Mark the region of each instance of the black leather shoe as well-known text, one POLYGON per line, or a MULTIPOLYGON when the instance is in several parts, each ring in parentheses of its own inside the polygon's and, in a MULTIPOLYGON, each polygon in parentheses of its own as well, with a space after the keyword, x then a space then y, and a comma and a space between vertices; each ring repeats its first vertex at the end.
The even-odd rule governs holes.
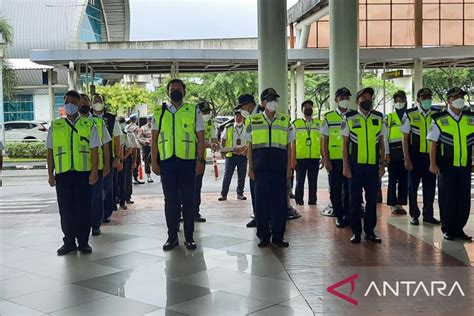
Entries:
POLYGON ((471 241, 472 241, 472 236, 470 236, 466 235, 462 230, 461 232, 457 234, 457 237, 462 240, 471 241))
POLYGON ((86 254, 88 254, 92 253, 92 249, 89 244, 84 244, 86 245, 79 246, 78 249, 81 253, 86 254))
POLYGON ((350 242, 354 244, 358 244, 361 243, 361 237, 357 235, 353 235, 350 240, 350 242))
POLYGON ((134 204, 134 201, 132 200, 126 200, 126 203, 129 204, 134 204))
POLYGON ((266 239, 261 239, 258 244, 259 249, 260 248, 263 248, 269 246, 270 242, 270 240, 266 239))
POLYGON ((383 240, 375 235, 366 235, 365 238, 366 240, 376 243, 381 243, 382 241, 383 240))
POLYGON ((427 219, 423 218, 423 222, 425 223, 429 223, 435 225, 440 225, 441 222, 435 218, 433 217, 434 218, 429 218, 427 219))
POLYGON ((110 223, 111 221, 111 219, 109 218, 105 218, 107 219, 103 219, 103 223, 110 223))
POLYGON ((120 206, 121 209, 123 210, 127 210, 128 208, 126 204, 125 203, 121 203, 120 206))
POLYGON ((246 227, 250 228, 255 227, 256 227, 256 222, 255 218, 252 218, 246 225, 246 227))
POLYGON ((410 224, 417 226, 419 225, 419 221, 418 218, 413 217, 412 219, 411 217, 410 224))
POLYGON ((224 197, 222 196, 218 198, 218 201, 226 201, 227 199, 227 197, 224 197))
POLYGON ((169 238, 163 246, 163 250, 165 251, 169 251, 173 249, 174 248, 179 245, 179 242, 177 238, 174 240, 170 240, 169 238))
POLYGON ((315 201, 310 201, 312 202, 308 202, 308 205, 317 205, 317 202, 315 201))
POLYGON ((280 239, 278 240, 272 240, 272 243, 276 246, 281 248, 285 248, 289 247, 289 242, 284 239, 280 239))
POLYGON ((298 201, 297 200, 296 204, 301 206, 304 205, 304 202, 298 201))
POLYGON ((77 250, 77 247, 74 245, 66 245, 66 244, 57 250, 57 254, 58 256, 62 256, 67 254, 69 253, 77 250))
POLYGON ((98 229, 92 229, 92 236, 97 236, 101 235, 101 230, 100 228, 98 229))
POLYGON ((336 219, 336 227, 339 228, 344 228, 346 224, 346 222, 344 220, 336 219))
POLYGON ((237 195, 237 199, 240 200, 247 200, 247 197, 246 197, 242 195, 237 195))
POLYGON ((206 219, 204 218, 200 215, 199 215, 195 217, 195 222, 206 222, 206 219))
POLYGON ((450 234, 445 232, 443 235, 444 239, 448 240, 452 241, 450 240, 454 240, 456 239, 454 235, 450 234))
POLYGON ((188 239, 184 242, 184 246, 185 245, 187 249, 191 250, 195 250, 197 247, 196 243, 195 242, 192 238, 188 239))

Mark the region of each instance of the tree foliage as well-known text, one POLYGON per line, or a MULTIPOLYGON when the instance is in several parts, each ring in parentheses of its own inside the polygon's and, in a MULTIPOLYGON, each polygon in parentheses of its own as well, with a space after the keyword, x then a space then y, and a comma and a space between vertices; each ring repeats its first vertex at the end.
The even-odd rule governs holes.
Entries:
MULTIPOLYGON (((320 118, 322 109, 329 109, 329 103, 328 101, 330 96, 329 75, 327 74, 305 73, 304 83, 305 87, 305 93, 306 99, 311 99, 314 103, 317 108, 318 114, 320 118)), ((300 104, 296 106, 301 106, 300 104)))
MULTIPOLYGON (((448 90, 453 87, 459 87, 468 92, 474 91, 474 69, 470 68, 457 68, 451 67, 449 68, 427 69, 423 71, 423 80, 424 86, 430 88, 433 92, 433 97, 435 102, 441 102, 447 104, 446 95, 448 90)), ((466 97, 469 98, 469 93, 466 97)))
MULTIPOLYGON (((374 89, 375 93, 374 105, 374 109, 379 111, 383 111, 384 107, 383 89, 384 85, 384 80, 378 78, 376 74, 372 73, 364 73, 362 80, 362 87, 370 87, 374 89)), ((403 88, 396 86, 391 80, 385 80, 385 105, 389 104, 391 101, 394 93, 399 90, 403 90, 403 88)), ((352 92, 353 96, 355 96, 356 91, 352 92)), ((387 107, 386 110, 391 111, 387 107)))
POLYGON ((96 92, 104 96, 105 102, 110 112, 119 115, 129 116, 136 105, 146 104, 150 107, 154 106, 150 92, 145 89, 139 87, 135 84, 129 86, 116 83, 115 85, 103 86, 97 86, 96 92))
MULTIPOLYGON (((6 98, 12 99, 16 93, 15 88, 17 84, 17 79, 13 70, 4 62, 1 70, 3 77, 3 93, 6 98)), ((6 46, 10 46, 13 44, 14 40, 13 28, 5 18, 0 17, 0 34, 6 46)))

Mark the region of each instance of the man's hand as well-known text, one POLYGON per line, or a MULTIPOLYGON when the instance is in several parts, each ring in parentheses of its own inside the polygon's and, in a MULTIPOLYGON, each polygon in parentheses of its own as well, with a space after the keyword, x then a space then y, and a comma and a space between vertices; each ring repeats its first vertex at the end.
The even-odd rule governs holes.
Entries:
POLYGON ((251 168, 248 172, 249 179, 253 181, 255 181, 255 174, 253 170, 251 168))
POLYGON ((435 175, 438 176, 440 175, 440 170, 437 164, 430 164, 429 171, 435 175))
POLYGON ((293 170, 290 168, 288 168, 287 173, 287 179, 291 179, 293 175, 293 170))
POLYGON ((291 164, 291 169, 295 170, 297 166, 297 161, 296 159, 292 159, 291 164))
POLYGON ((109 176, 110 171, 110 167, 107 163, 104 165, 103 175, 104 179, 108 174, 109 176))
POLYGON ((325 158, 323 162, 325 169, 326 167, 327 172, 331 172, 332 170, 332 163, 330 159, 329 158, 325 158))
POLYGON ((93 172, 90 173, 89 178, 89 185, 94 185, 98 180, 98 173, 93 171, 93 172))
POLYGON ((379 166, 379 178, 382 178, 385 173, 385 167, 383 164, 379 166))
POLYGON ((160 174, 160 167, 158 163, 159 162, 154 161, 153 160, 151 165, 152 169, 152 170, 154 174, 159 176, 160 174))
POLYGON ((351 170, 349 166, 344 166, 343 169, 343 174, 346 178, 351 179, 352 177, 352 175, 351 170))
POLYGON ((49 175, 48 180, 48 184, 49 182, 50 187, 55 187, 56 184, 55 175, 49 175))
POLYGON ((123 168, 123 163, 121 163, 119 158, 114 158, 113 163, 113 168, 114 168, 119 171, 121 171, 123 168))
POLYGON ((404 165, 406 170, 411 171, 413 170, 413 165, 410 159, 405 159, 404 161, 404 165))
POLYGON ((204 173, 205 168, 205 164, 199 161, 196 164, 196 169, 195 167, 196 175, 203 175, 204 173))
POLYGON ((390 163, 390 154, 386 154, 385 157, 385 164, 387 167, 390 163))
POLYGON ((217 143, 211 143, 210 147, 213 152, 217 151, 219 148, 219 144, 217 143))

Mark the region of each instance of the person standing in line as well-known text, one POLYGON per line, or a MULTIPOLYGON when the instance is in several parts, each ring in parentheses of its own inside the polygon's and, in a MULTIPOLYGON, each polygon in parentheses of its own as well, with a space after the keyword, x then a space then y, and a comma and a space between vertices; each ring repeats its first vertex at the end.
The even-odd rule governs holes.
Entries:
POLYGON ((145 165, 145 173, 147 177, 147 183, 153 183, 154 181, 151 176, 151 141, 152 131, 151 127, 152 117, 151 115, 147 117, 147 123, 143 126, 141 128, 139 136, 139 141, 142 148, 142 159, 145 165))

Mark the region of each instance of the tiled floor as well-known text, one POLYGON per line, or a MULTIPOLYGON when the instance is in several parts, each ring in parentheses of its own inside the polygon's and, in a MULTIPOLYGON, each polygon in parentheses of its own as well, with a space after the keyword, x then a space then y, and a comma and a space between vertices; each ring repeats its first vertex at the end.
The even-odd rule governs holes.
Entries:
MULTIPOLYGON (((349 243, 350 229, 336 229, 333 218, 321 216, 320 211, 327 203, 327 193, 321 191, 317 206, 299 208, 304 217, 287 223, 287 238, 291 244, 289 249, 257 248, 254 229, 244 228, 251 210, 250 201, 229 201, 217 204, 217 193, 203 193, 203 213, 208 219, 207 223, 196 224, 197 251, 188 251, 182 246, 170 252, 163 252, 161 247, 167 236, 163 213, 162 196, 136 198, 137 203, 128 210, 115 214, 113 223, 104 227, 102 236, 90 238, 94 253, 87 255, 76 253, 61 257, 55 256, 56 249, 60 246, 61 236, 57 214, 21 215, 17 221, 9 219, 7 227, 2 225, 0 232, 0 315, 226 315, 347 315, 408 315, 417 311, 414 306, 392 305, 382 303, 375 309, 345 311, 340 305, 345 303, 325 295, 329 277, 337 279, 340 269, 370 267, 394 268, 403 267, 423 267, 427 269, 437 269, 441 267, 465 267, 474 264, 474 248, 472 244, 442 241, 439 228, 428 225, 415 227, 409 225, 406 217, 392 216, 386 206, 380 206, 377 232, 384 239, 381 245, 367 244, 353 245, 349 243), (29 217, 34 218, 34 224, 28 225, 29 217)), ((437 315, 437 305, 423 307, 422 311, 428 315, 437 315)), ((460 308, 458 315, 468 314, 474 308, 472 303, 460 308)), ((472 218, 466 232, 474 234, 472 218)), ((472 274, 467 278, 474 285, 472 274)))

